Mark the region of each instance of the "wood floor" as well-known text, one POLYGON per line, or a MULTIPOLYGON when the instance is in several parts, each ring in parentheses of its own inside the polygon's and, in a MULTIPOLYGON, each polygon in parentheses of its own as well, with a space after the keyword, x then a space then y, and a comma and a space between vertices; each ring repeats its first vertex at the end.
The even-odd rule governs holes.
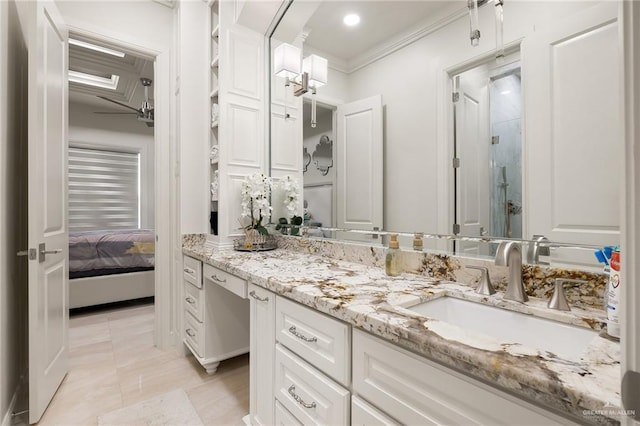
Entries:
POLYGON ((193 357, 180 355, 174 350, 162 351, 153 346, 154 305, 144 305, 96 313, 85 313, 71 317, 69 330, 70 350, 70 371, 38 425, 95 425, 99 415, 130 405, 179 388, 185 391, 205 425, 242 425, 241 419, 249 411, 249 357, 245 355, 223 362, 214 375, 209 376, 193 357))

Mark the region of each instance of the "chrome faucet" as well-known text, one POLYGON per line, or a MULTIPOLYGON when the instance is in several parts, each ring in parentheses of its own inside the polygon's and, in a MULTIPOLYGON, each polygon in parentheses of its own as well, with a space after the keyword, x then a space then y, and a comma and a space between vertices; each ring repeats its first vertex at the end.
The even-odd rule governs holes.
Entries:
POLYGON ((504 296, 504 299, 512 300, 525 303, 528 299, 522 280, 522 257, 520 245, 513 241, 499 243, 497 250, 495 260, 495 264, 499 266, 509 266, 509 275, 507 289, 504 296))
POLYGON ((548 243, 550 242, 545 236, 541 235, 533 235, 532 242, 528 242, 528 253, 527 257, 528 263, 533 264, 549 264, 546 262, 540 262, 539 256, 550 256, 550 250, 548 246, 544 247, 539 246, 542 243, 548 243))

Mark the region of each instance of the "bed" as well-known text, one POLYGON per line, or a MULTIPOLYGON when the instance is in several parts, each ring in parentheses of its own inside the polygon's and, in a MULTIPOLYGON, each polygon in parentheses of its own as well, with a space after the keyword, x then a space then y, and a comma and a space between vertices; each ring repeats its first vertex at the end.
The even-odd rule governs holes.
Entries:
POLYGON ((154 296, 154 271, 155 233, 151 230, 126 230, 93 231, 71 232, 69 236, 69 308, 76 308, 154 296))

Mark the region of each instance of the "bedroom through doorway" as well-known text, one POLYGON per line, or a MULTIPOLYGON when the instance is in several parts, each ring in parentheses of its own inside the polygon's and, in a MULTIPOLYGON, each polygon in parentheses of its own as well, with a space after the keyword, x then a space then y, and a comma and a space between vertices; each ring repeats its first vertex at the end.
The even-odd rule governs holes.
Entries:
POLYGON ((154 100, 154 61, 137 55, 125 49, 71 32, 69 42, 69 122, 68 145, 69 283, 69 304, 71 316, 93 310, 127 307, 133 303, 153 304, 155 292, 155 197, 154 100))

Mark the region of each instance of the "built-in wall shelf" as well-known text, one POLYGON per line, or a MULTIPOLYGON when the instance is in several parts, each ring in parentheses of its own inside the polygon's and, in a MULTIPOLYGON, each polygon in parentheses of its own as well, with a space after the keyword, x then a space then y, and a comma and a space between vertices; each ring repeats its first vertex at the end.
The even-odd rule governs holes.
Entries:
POLYGON ((217 68, 219 63, 219 56, 215 56, 211 62, 211 68, 217 68))
POLYGON ((212 38, 217 38, 219 34, 219 25, 216 25, 214 29, 212 30, 211 35, 212 38))
POLYGON ((219 121, 218 120, 211 122, 211 128, 214 129, 218 127, 219 123, 219 121))
POLYGON ((218 96, 219 90, 217 87, 213 89, 210 93, 210 98, 214 98, 218 96))
POLYGON ((211 160, 211 165, 213 166, 218 164, 219 163, 219 159, 213 159, 215 160, 211 160))

